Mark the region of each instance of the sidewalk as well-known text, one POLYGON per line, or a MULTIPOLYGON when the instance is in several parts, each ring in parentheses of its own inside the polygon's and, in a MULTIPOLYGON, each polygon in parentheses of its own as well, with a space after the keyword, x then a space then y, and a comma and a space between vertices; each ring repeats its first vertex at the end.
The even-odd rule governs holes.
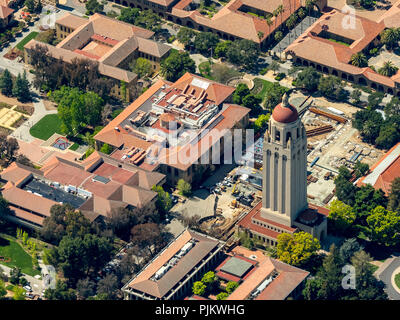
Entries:
MULTIPOLYGON (((31 287, 32 287, 33 293, 38 294, 40 295, 44 287, 40 276, 40 279, 36 279, 36 278, 26 274, 23 274, 23 277, 29 282, 31 287)), ((4 265, 0 264, 0 268, 2 268, 7 275, 10 276, 10 273, 11 271, 13 269, 4 265)))

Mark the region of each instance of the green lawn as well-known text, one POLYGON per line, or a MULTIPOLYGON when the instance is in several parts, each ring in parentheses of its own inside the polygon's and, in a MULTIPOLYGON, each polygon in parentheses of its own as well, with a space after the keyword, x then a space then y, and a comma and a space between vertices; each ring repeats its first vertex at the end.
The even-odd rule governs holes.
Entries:
POLYGON ((30 129, 30 133, 33 137, 38 138, 42 140, 46 140, 51 137, 54 133, 57 133, 62 134, 60 127, 61 126, 61 122, 57 114, 51 114, 45 116, 30 129))
POLYGON ((252 81, 254 81, 254 86, 251 92, 252 93, 257 97, 264 99, 265 96, 268 90, 273 84, 273 83, 263 79, 259 78, 256 78, 252 81))
POLYGON ((12 260, 8 262, 0 261, 0 264, 10 267, 19 267, 23 273, 33 276, 40 274, 40 271, 33 269, 32 259, 30 255, 26 253, 20 245, 16 242, 10 239, 6 239, 0 235, 0 256, 6 259, 10 258, 12 260))
POLYGON ((79 148, 79 144, 75 143, 69 148, 69 149, 73 151, 75 151, 79 148))
POLYGON ((34 31, 30 33, 25 37, 25 38, 16 45, 16 48, 22 51, 24 50, 24 45, 28 43, 28 42, 36 37, 39 33, 35 31, 34 31))
POLYGON ((400 289, 400 273, 399 273, 397 274, 396 274, 394 279, 395 281, 396 286, 400 289))

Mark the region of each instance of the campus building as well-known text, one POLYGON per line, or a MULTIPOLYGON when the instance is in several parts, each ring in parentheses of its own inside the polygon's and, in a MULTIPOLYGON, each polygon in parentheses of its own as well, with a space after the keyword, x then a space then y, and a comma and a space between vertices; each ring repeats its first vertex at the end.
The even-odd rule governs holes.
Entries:
MULTIPOLYGON (((200 182, 205 174, 213 172, 218 164, 224 162, 225 138, 232 137, 232 130, 247 128, 250 109, 230 103, 234 88, 188 73, 173 83, 161 79, 147 90, 94 137, 98 149, 106 143, 114 148, 111 157, 119 160, 132 163, 146 170, 153 171, 159 171, 167 176, 167 184, 176 185, 177 181, 182 178, 188 182, 200 182)), ((230 150, 234 147, 232 142, 230 150)))
POLYGON ((49 55, 56 59, 61 59, 66 62, 70 62, 74 59, 89 59, 98 63, 98 69, 100 74, 115 80, 115 86, 111 89, 111 94, 125 101, 131 101, 135 93, 135 87, 137 80, 137 75, 130 71, 130 65, 139 57, 145 58, 151 63, 154 73, 159 70, 161 60, 169 55, 170 47, 152 40, 153 32, 115 19, 99 14, 95 14, 86 19, 68 13, 56 21, 56 32, 57 38, 60 42, 55 46, 39 42, 33 39, 24 46, 25 50, 25 62, 29 64, 31 51, 37 44, 46 47, 49 55))
POLYGON ((379 43, 380 33, 387 28, 396 28, 400 27, 400 1, 395 4, 376 21, 373 21, 356 15, 351 16, 334 9, 322 16, 299 37, 290 45, 285 50, 286 56, 298 64, 314 67, 317 71, 336 76, 346 81, 361 85, 368 86, 376 90, 393 95, 400 96, 400 71, 390 77, 382 75, 368 67, 360 68, 351 64, 351 57, 355 54, 363 51, 367 53, 371 49, 379 43))
POLYGON ((30 228, 37 229, 41 227, 45 218, 49 216, 51 207, 58 204, 69 204, 80 211, 91 221, 108 216, 113 209, 126 208, 133 210, 155 210, 155 204, 158 194, 150 189, 155 185, 162 185, 165 181, 165 175, 155 172, 147 172, 130 164, 119 161, 98 152, 95 152, 81 164, 56 157, 48 162, 39 170, 15 162, 1 172, 0 181, 4 184, 0 191, 2 195, 8 202, 11 213, 7 218, 12 221, 30 228))
MULTIPOLYGON (((200 1, 194 0, 114 0, 115 3, 135 8, 152 10, 168 21, 172 21, 178 24, 201 31, 211 32, 218 35, 221 39, 230 40, 246 39, 254 42, 263 47, 272 39, 275 32, 286 28, 285 23, 291 14, 296 13, 300 7, 305 6, 305 1, 301 0, 274 0, 270 1, 254 0, 232 0, 225 4, 221 7, 217 7, 217 12, 210 16, 207 12, 200 11, 200 1), (274 16, 273 13, 281 5, 283 9, 279 16, 274 16), (267 22, 266 17, 271 18, 271 24, 267 22)), ((316 1, 316 6, 321 10, 326 6, 327 0, 316 1)))
POLYGON ((262 252, 258 250, 250 250, 240 246, 237 246, 228 253, 226 258, 215 270, 216 277, 226 285, 230 281, 238 282, 239 286, 228 296, 226 300, 285 300, 289 298, 295 299, 299 297, 304 286, 305 281, 309 274, 309 272, 287 264, 267 256, 262 252))
POLYGON ((263 152, 263 179, 262 202, 258 203, 238 224, 238 229, 247 232, 250 236, 263 241, 269 245, 276 245, 278 235, 282 233, 293 233, 300 230, 310 233, 314 237, 320 239, 326 238, 327 228, 327 209, 309 205, 307 199, 307 138, 305 128, 295 107, 289 104, 287 94, 285 94, 280 104, 274 108, 264 139, 263 152))
POLYGON ((12 22, 13 18, 14 10, 9 7, 9 2, 11 1, 5 0, 0 0, 0 29, 4 29, 5 28, 12 22))
POLYGON ((176 300, 183 299, 191 290, 194 282, 200 279, 207 272, 211 270, 219 263, 223 253, 224 242, 200 233, 187 229, 171 242, 122 288, 123 293, 126 300, 176 300))
POLYGON ((356 183, 359 187, 363 185, 369 184, 373 186, 376 190, 382 189, 387 197, 390 193, 393 180, 400 177, 400 142, 394 146, 375 164, 371 167, 369 173, 365 176, 360 178, 356 183))

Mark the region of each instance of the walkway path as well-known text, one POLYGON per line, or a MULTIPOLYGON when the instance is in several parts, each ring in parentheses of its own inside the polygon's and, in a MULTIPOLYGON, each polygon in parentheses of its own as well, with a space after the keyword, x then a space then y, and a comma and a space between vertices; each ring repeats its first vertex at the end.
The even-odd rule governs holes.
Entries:
MULTIPOLYGON (((23 277, 29 282, 31 287, 34 294, 38 294, 40 295, 44 287, 42 279, 38 279, 32 276, 25 274, 23 274, 23 277)), ((4 265, 0 265, 0 268, 3 269, 7 276, 10 276, 10 271, 11 273, 12 268, 8 267, 4 265)))

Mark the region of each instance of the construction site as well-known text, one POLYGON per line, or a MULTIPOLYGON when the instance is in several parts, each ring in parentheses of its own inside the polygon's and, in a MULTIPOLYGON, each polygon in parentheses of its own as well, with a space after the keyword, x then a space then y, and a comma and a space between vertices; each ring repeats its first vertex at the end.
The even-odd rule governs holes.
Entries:
POLYGON ((321 98, 313 100, 308 108, 303 109, 302 120, 306 128, 308 144, 308 197, 310 202, 322 206, 326 206, 334 196, 334 179, 337 174, 340 167, 345 166, 352 171, 357 161, 366 163, 371 167, 382 155, 382 151, 376 149, 372 146, 361 141, 357 129, 353 128, 351 122, 352 114, 359 109, 344 103, 333 103, 321 98))

